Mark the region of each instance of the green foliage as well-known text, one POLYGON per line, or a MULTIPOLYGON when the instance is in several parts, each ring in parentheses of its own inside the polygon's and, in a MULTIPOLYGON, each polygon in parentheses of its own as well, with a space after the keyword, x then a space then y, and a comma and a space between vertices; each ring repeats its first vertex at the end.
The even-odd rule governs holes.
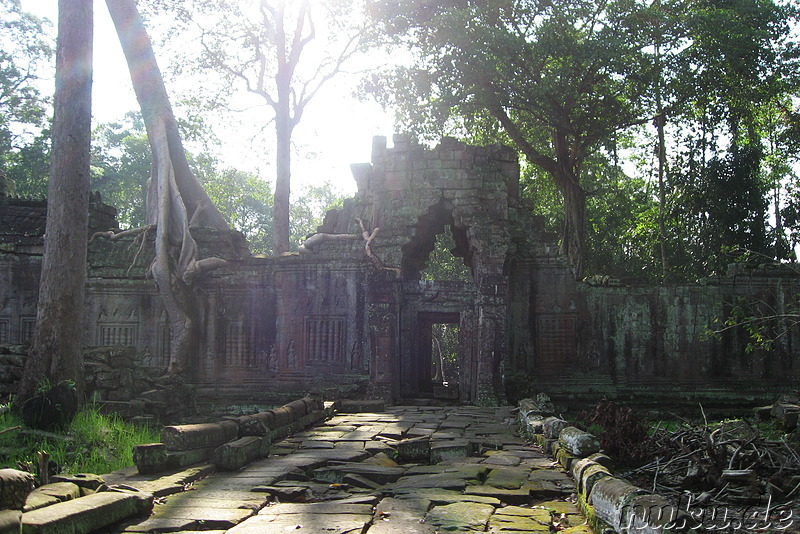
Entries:
POLYGON ((345 198, 341 191, 337 190, 331 183, 326 181, 318 185, 306 185, 299 188, 299 193, 293 197, 290 207, 290 240, 291 248, 296 250, 306 237, 317 232, 317 227, 321 225, 325 214, 328 210, 341 207, 345 198))
POLYGON ((0 5, 0 172, 17 183, 16 194, 44 196, 49 170, 49 139, 48 129, 49 99, 41 94, 37 88, 37 83, 54 54, 47 22, 23 11, 19 0, 4 0, 0 5))
POLYGON ((68 428, 63 434, 51 435, 26 431, 20 417, 7 407, 0 415, 0 430, 23 427, 0 434, 0 463, 3 467, 36 466, 36 452, 42 450, 49 453, 51 461, 55 463, 59 472, 77 473, 82 472, 101 474, 133 465, 132 450, 135 445, 159 441, 158 433, 146 427, 131 425, 115 415, 103 415, 95 405, 87 407, 77 414, 68 428))
POLYGON ((456 244, 449 226, 445 226, 444 231, 436 236, 433 249, 430 253, 426 262, 424 270, 421 273, 421 280, 442 281, 468 281, 472 279, 470 269, 464 264, 464 260, 453 255, 452 250, 456 248, 456 244))

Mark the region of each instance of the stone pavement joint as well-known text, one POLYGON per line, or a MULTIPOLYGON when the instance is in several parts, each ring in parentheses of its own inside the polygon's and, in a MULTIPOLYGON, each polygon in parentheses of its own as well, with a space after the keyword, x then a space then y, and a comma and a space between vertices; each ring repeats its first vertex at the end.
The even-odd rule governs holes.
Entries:
MULTIPOLYGON (((117 532, 133 533, 184 532, 211 532, 237 534, 294 532, 342 534, 433 534, 441 532, 539 533, 592 534, 574 502, 575 485, 565 472, 536 446, 528 444, 518 434, 511 408, 398 406, 383 408, 381 412, 341 413, 273 444, 272 455, 236 471, 214 473, 201 480, 187 483, 180 473, 171 476, 155 505, 153 515, 121 527, 117 532), (188 490, 169 495, 181 481, 188 490)), ((126 481, 130 485, 157 488, 160 481, 126 481)))

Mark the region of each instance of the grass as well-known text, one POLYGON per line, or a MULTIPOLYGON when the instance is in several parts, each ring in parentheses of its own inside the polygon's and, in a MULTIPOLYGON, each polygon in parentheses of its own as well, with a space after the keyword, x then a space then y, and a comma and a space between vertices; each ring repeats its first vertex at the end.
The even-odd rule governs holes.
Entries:
POLYGON ((7 408, 0 414, 0 431, 21 427, 0 434, 0 467, 25 468, 35 473, 37 462, 37 450, 49 453, 51 462, 55 464, 56 472, 102 474, 133 465, 132 450, 135 445, 160 441, 158 434, 152 429, 127 423, 118 416, 101 414, 97 405, 88 405, 81 410, 64 432, 56 434, 33 431, 26 428, 20 417, 7 408))

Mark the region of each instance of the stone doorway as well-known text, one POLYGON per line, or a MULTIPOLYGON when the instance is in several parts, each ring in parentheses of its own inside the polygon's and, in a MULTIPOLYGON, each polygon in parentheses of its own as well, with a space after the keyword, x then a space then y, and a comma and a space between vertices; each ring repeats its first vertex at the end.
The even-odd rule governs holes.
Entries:
POLYGON ((456 312, 425 312, 418 315, 419 341, 416 354, 416 368, 419 396, 449 399, 459 399, 460 368, 462 361, 462 357, 460 329, 460 314, 456 312))

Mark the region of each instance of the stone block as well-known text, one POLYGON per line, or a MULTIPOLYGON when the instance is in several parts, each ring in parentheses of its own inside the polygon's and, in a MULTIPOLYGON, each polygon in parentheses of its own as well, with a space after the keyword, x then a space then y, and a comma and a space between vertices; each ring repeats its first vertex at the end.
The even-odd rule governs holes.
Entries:
POLYGON ((564 449, 570 454, 576 457, 583 458, 600 451, 600 444, 598 439, 594 435, 574 427, 570 426, 563 429, 559 434, 559 442, 564 449))
POLYGON ((568 422, 562 419, 552 416, 545 419, 543 423, 543 431, 545 438, 550 439, 558 439, 560 432, 566 427, 570 426, 568 422))
POLYGON ((339 409, 340 413, 362 413, 381 412, 385 410, 385 401, 378 399, 367 399, 359 400, 343 399, 339 409))
POLYGON ((431 451, 430 438, 427 436, 423 436, 409 439, 404 439, 397 442, 397 449, 398 455, 401 461, 418 461, 429 460, 431 451))
POLYGON ((263 419, 258 417, 259 414, 252 414, 234 418, 239 427, 239 437, 250 436, 256 436, 265 435, 269 432, 269 428, 265 423, 263 419))
POLYGON ((442 442, 433 442, 430 446, 429 456, 431 463, 437 463, 454 458, 465 458, 469 456, 470 448, 469 442, 465 440, 456 439, 442 442))
POLYGON ((0 510, 0 534, 19 534, 21 522, 22 514, 19 510, 0 510))
POLYGON ((140 492, 128 492, 108 491, 96 493, 22 514, 22 534, 80 534, 100 530, 127 518, 148 513, 153 507, 153 496, 140 492))
POLYGON ((81 497, 81 491, 79 486, 69 482, 58 482, 47 484, 39 487, 29 494, 22 511, 26 512, 61 502, 74 499, 81 497))
POLYGON ((591 492, 595 484, 600 480, 607 477, 611 477, 612 475, 608 469, 601 465, 596 463, 593 463, 581 472, 580 478, 576 479, 578 485, 579 491, 585 495, 589 495, 591 492))
POLYGON ((640 534, 669 534, 681 532, 688 532, 698 527, 697 521, 689 514, 675 506, 659 495, 648 494, 634 497, 623 511, 623 518, 624 532, 640 534))
POLYGON ((593 506, 596 517, 609 525, 618 532, 622 532, 626 510, 635 497, 647 494, 645 491, 622 480, 612 477, 606 477, 595 483, 589 496, 589 504, 593 506))
POLYGON ((363 477, 382 485, 397 481, 401 477, 405 474, 405 469, 401 467, 390 467, 359 463, 347 463, 315 469, 313 475, 314 480, 333 483, 342 483, 345 476, 355 474, 363 477))
POLYGON ((28 496, 34 489, 34 476, 30 473, 14 469, 0 469, 0 509, 18 510, 22 509, 28 496))
POLYGON ((308 407, 306 403, 303 399, 298 399, 287 404, 282 407, 287 408, 292 414, 292 421, 296 421, 308 414, 308 407))
POLYGON ((198 463, 207 461, 212 458, 215 447, 208 447, 210 448, 198 449, 194 449, 183 451, 167 451, 167 468, 172 469, 184 467, 198 463))
POLYGON ((176 451, 181 451, 195 449, 204 449, 221 445, 238 437, 238 424, 230 421, 218 423, 205 423, 163 427, 161 433, 161 440, 166 446, 167 450, 176 451))
POLYGON ((93 493, 104 491, 107 489, 104 479, 98 475, 89 473, 78 473, 74 474, 61 474, 51 477, 51 482, 69 482, 81 487, 81 495, 87 495, 93 493))
POLYGON ((436 506, 430 510, 426 516, 425 522, 438 527, 442 530, 447 531, 485 531, 490 517, 494 513, 495 507, 487 504, 473 503, 455 503, 447 505, 436 506))
POLYGON ((270 427, 274 430, 289 425, 293 420, 291 411, 285 407, 280 407, 271 411, 274 415, 274 426, 270 427))
POLYGON ((215 450, 213 456, 213 463, 219 470, 230 471, 236 470, 246 465, 261 456, 262 446, 261 438, 256 436, 247 436, 222 445, 215 450))
POLYGON ((133 447, 133 460, 140 474, 152 474, 162 472, 168 468, 167 457, 167 449, 165 444, 161 443, 151 443, 139 445, 133 447))

